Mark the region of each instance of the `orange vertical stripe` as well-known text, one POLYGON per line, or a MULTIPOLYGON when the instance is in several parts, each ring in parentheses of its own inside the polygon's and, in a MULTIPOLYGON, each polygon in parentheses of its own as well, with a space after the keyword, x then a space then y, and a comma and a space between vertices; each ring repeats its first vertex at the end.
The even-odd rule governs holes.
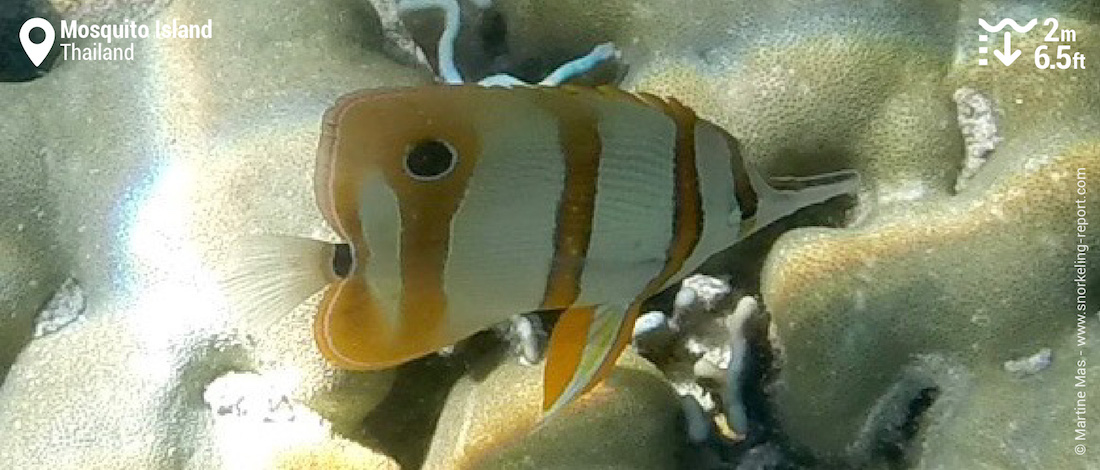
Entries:
POLYGON ((539 104, 557 117, 559 144, 565 164, 565 177, 557 212, 554 239, 554 255, 543 299, 540 308, 545 309, 565 308, 573 304, 579 295, 579 286, 590 241, 594 213, 599 161, 602 145, 598 129, 598 117, 591 106, 570 95, 554 94, 549 96, 543 95, 539 104))

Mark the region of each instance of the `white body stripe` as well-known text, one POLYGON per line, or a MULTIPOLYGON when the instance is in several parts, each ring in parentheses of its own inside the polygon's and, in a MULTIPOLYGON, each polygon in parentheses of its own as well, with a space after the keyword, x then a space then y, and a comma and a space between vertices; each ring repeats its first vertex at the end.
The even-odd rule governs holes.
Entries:
POLYGON ((738 240, 740 219, 740 213, 736 199, 730 150, 722 130, 709 123, 700 120, 696 125, 695 136, 696 167, 699 175, 699 189, 702 200, 702 231, 697 245, 680 270, 666 282, 666 287, 679 281, 696 269, 712 255, 731 246, 738 240))
POLYGON ((401 258, 401 235, 402 231, 399 202, 397 196, 383 180, 383 176, 379 171, 366 177, 359 196, 359 217, 362 225, 361 230, 365 244, 370 251, 370 259, 363 267, 368 288, 376 294, 375 300, 379 303, 390 326, 395 328, 401 324, 400 296, 402 291, 401 258))
POLYGON ((565 166, 558 139, 557 119, 548 112, 533 105, 517 103, 507 108, 509 115, 493 114, 494 128, 485 129, 482 155, 469 183, 467 192, 452 221, 450 251, 444 269, 444 282, 450 315, 448 319, 451 330, 464 336, 511 315, 538 309, 544 294, 554 252, 554 238, 557 208, 565 178, 565 166))
POLYGON ((669 244, 672 238, 672 223, 674 212, 674 172, 675 125, 672 119, 654 110, 646 110, 616 102, 602 102, 599 106, 599 130, 602 146, 590 243, 582 276, 578 305, 589 305, 615 301, 628 301, 637 296, 665 265, 669 244))

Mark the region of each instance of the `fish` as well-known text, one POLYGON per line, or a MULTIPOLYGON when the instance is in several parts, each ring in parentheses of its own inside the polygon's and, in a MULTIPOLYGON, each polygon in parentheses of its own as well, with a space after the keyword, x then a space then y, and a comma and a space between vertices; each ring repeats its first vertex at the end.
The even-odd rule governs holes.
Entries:
POLYGON ((313 319, 313 336, 320 353, 333 366, 354 371, 391 368, 438 351, 521 312, 561 311, 549 340, 543 372, 543 413, 550 417, 607 378, 628 343, 643 302, 696 270, 706 259, 795 211, 858 190, 858 175, 849 170, 808 177, 767 178, 743 159, 736 138, 674 99, 624 91, 615 87, 537 86, 494 88, 471 85, 432 85, 420 87, 358 91, 342 97, 325 113, 316 157, 314 191, 319 210, 342 243, 279 235, 252 246, 233 289, 247 292, 262 317, 289 310, 320 290, 324 292, 313 319))

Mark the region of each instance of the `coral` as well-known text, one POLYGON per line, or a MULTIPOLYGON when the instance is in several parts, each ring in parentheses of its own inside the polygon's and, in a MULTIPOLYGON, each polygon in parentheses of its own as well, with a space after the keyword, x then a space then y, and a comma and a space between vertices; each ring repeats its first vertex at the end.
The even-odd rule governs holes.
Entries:
MULTIPOLYGON (((400 66, 377 52, 383 38, 369 9, 356 2, 280 2, 246 6, 196 0, 151 8, 148 19, 214 22, 214 38, 196 40, 138 39, 133 61, 111 62, 67 61, 33 82, 0 85, 4 112, 21 118, 0 120, 0 203, 5 215, 0 221, 0 304, 0 364, 14 363, 0 389, 0 460, 13 468, 217 468, 219 433, 202 396, 208 384, 231 370, 289 377, 288 396, 346 438, 362 440, 361 421, 389 392, 395 372, 354 373, 332 370, 316 352, 311 335, 312 313, 308 304, 276 320, 268 330, 254 331, 236 321, 217 285, 218 269, 245 234, 260 232, 330 236, 313 201, 311 178, 322 113, 339 95, 358 88, 426 83, 431 79, 426 70, 400 66), (79 279, 86 301, 82 320, 31 341, 36 316, 66 278, 79 279)), ((333 449, 328 436, 293 427, 289 441, 333 449)), ((349 457, 372 452, 352 442, 342 447, 349 457)))
POLYGON ((55 8, 63 18, 88 24, 117 23, 127 19, 137 22, 141 22, 165 10, 172 0, 47 0, 47 2, 55 8))
POLYGON ((203 393, 203 400, 214 413, 216 417, 229 417, 245 421, 269 423, 299 421, 309 418, 310 412, 301 405, 294 403, 292 397, 293 381, 275 379, 252 373, 230 372, 215 379, 207 385, 203 393))
POLYGON ((542 369, 522 366, 512 361, 504 361, 480 380, 465 376, 453 387, 442 413, 423 469, 477 468, 565 468, 666 469, 676 467, 676 455, 685 441, 679 431, 679 405, 659 372, 636 354, 627 351, 610 378, 547 422, 536 425, 541 415, 542 369))
POLYGON ((743 382, 747 380, 747 364, 749 360, 749 344, 746 338, 747 323, 752 315, 758 311, 758 305, 755 299, 751 297, 744 297, 738 303, 736 307, 727 320, 727 327, 730 332, 730 361, 726 364, 727 376, 725 383, 725 397, 727 420, 733 430, 743 434, 748 433, 749 423, 745 404, 741 391, 743 382))
POLYGON ((1049 348, 1043 348, 1038 352, 1029 356, 1017 359, 1007 361, 1002 365, 1005 371, 1020 377, 1036 374, 1046 369, 1051 365, 1052 357, 1052 350, 1049 348))
POLYGON ((397 470, 401 468, 397 463, 386 457, 361 447, 346 440, 336 439, 316 444, 306 445, 283 451, 274 459, 273 466, 274 470, 397 470))
POLYGON ((642 353, 659 354, 667 349, 675 337, 676 333, 671 326, 667 317, 663 312, 654 310, 641 314, 635 323, 632 335, 632 345, 642 353))
MULTIPOLYGON (((764 307, 771 314, 778 360, 768 396, 776 427, 797 445, 828 462, 868 463, 868 459, 900 459, 901 464, 930 467, 1072 467, 1081 465, 1067 450, 1060 417, 1068 417, 1068 402, 1048 403, 1042 397, 1067 388, 1072 305, 1066 272, 1072 253, 1071 185, 1078 168, 1096 174, 1100 128, 1100 81, 1094 66, 1076 70, 1037 70, 1027 55, 1041 44, 1045 29, 1014 37, 1013 45, 1026 53, 1016 64, 979 66, 979 18, 1058 18, 1061 27, 1078 32, 1072 47, 1089 58, 1100 56, 1100 10, 1094 2, 874 2, 749 2, 691 1, 528 2, 504 0, 492 5, 506 31, 504 55, 467 66, 489 70, 502 64, 519 69, 536 58, 567 57, 606 41, 620 48, 628 68, 623 87, 676 97, 738 137, 744 157, 773 175, 804 175, 855 167, 864 183, 856 210, 848 214, 830 209, 847 229, 791 229, 773 245, 758 283, 764 307), (1051 365, 1021 379, 1003 369, 1006 362, 1029 356, 1049 347, 1051 365), (568 17, 569 22, 545 22, 547 17, 568 17), (1007 433, 1007 445, 994 441, 1007 433)), ((668 323, 653 315, 640 333, 662 336, 668 323)), ((711 272, 735 272, 737 259, 724 258, 711 272)), ((475 49, 470 57, 492 56, 475 49)))
MULTIPOLYGON (((19 353, 32 337, 35 329, 35 320, 43 306, 54 294, 68 276, 65 255, 60 251, 55 226, 59 221, 54 195, 47 183, 50 168, 43 159, 41 147, 21 144, 25 142, 34 142, 33 131, 18 120, 4 118, 0 123, 0 166, 0 209, 6 215, 0 219, 0 288, 0 381, 4 378, 19 353)), ((32 113, 32 105, 15 100, 5 101, 5 112, 17 113, 32 113)), ((26 86, 2 84, 1 87, 21 87, 26 86)))
POLYGON ((957 105, 958 123, 963 136, 966 147, 966 155, 963 168, 956 186, 956 191, 961 190, 964 186, 966 180, 975 174, 990 156, 1002 139, 997 131, 994 103, 991 99, 974 89, 964 87, 955 91, 953 97, 957 105))
POLYGON ((69 278, 64 282, 38 315, 34 332, 34 337, 39 337, 56 332, 74 322, 81 320, 86 306, 86 300, 83 289, 75 279, 69 278))
POLYGON ((730 463, 723 456, 730 445, 744 440, 749 430, 749 422, 741 392, 749 352, 745 323, 757 310, 757 302, 751 297, 743 297, 733 306, 733 287, 725 280, 705 275, 693 275, 684 280, 672 301, 670 316, 658 311, 651 311, 640 317, 635 326, 633 343, 639 352, 654 362, 664 374, 679 397, 688 439, 692 448, 684 465, 688 468, 720 468, 730 463))
POLYGON ((878 201, 907 200, 931 194, 946 194, 954 183, 963 142, 957 133, 944 132, 954 120, 955 107, 942 77, 951 56, 943 38, 951 37, 945 10, 935 9, 914 16, 882 7, 849 11, 845 2, 824 2, 803 8, 797 16, 745 11, 735 7, 712 16, 735 17, 752 14, 751 27, 718 29, 722 33, 702 52, 675 54, 666 51, 652 61, 632 70, 624 84, 630 87, 678 97, 701 115, 723 126, 739 139, 744 157, 774 175, 807 175, 847 168, 856 168, 867 186, 873 185, 878 201))
MULTIPOLYGON (((398 2, 398 9, 406 13, 433 10, 439 10, 443 17, 443 27, 436 48, 437 53, 436 66, 442 82, 449 84, 463 84, 471 81, 464 79, 456 63, 455 52, 462 21, 462 11, 457 0, 404 0, 398 2)), ((596 46, 586 54, 559 65, 537 83, 546 86, 557 86, 576 76, 589 72, 601 63, 618 56, 618 51, 609 42, 596 46)), ((479 79, 475 82, 484 86, 511 86, 528 84, 522 80, 507 73, 499 73, 479 79)), ((487 5, 477 5, 479 9, 484 9, 487 5)))
MULTIPOLYGON (((729 309, 731 288, 728 283, 719 279, 703 275, 695 275, 684 280, 674 300, 671 324, 679 336, 677 344, 671 348, 673 358, 663 367, 669 374, 675 388, 683 394, 693 396, 712 417, 723 413, 719 404, 732 404, 733 398, 726 393, 732 388, 728 382, 729 374, 738 374, 728 370, 734 358, 733 344, 740 342, 742 321, 734 319, 736 315, 729 309), (717 387, 706 387, 699 383, 698 379, 703 379, 717 387)), ((755 310, 754 304, 739 311, 750 313, 755 310)))
MULTIPOLYGON (((957 375, 969 375, 969 388, 949 380, 934 379, 920 386, 937 388, 942 397, 929 409, 928 438, 917 458, 924 465, 946 462, 1008 466, 1074 466, 1056 416, 1070 416, 1069 402, 1042 402, 1039 390, 1072 390, 1065 364, 1079 354, 1069 346, 1073 322, 1062 313, 1074 310, 1065 268, 1073 259, 1071 199, 1078 167, 1093 175, 1100 167, 1100 117, 1097 99, 1100 82, 1091 70, 1059 75, 1029 67, 982 68, 971 64, 961 65, 944 79, 953 86, 980 90, 997 104, 1002 138, 993 160, 986 162, 957 197, 928 197, 916 205, 886 210, 857 227, 835 231, 811 230, 792 232, 778 242, 764 272, 763 297, 772 313, 786 359, 775 391, 776 407, 789 431, 818 450, 839 453, 875 422, 867 405, 882 397, 890 386, 912 372, 905 368, 916 354, 930 354, 955 364, 957 375), (1043 386, 1020 388, 1003 369, 1004 362, 1050 347, 1053 366, 1033 376, 1043 386), (1037 403, 1000 414, 963 408, 980 402, 989 409, 1007 409, 1007 402, 1037 403), (1027 432, 1050 436, 1039 441, 1028 440, 1019 425, 1029 423, 1027 432), (993 442, 991 436, 1004 436, 1013 445, 1007 449, 993 442), (981 415, 981 421, 965 420, 956 414, 981 415), (816 431, 826 424, 835 431, 825 434, 816 431)), ((1061 13, 1062 23, 1100 33, 1096 26, 1061 13)), ((1097 42, 1080 41, 1074 46, 1088 54, 1098 54, 1097 42)), ((1031 13, 1049 17, 1059 13, 1049 9, 1031 13)))
POLYGON ((212 413, 210 428, 212 448, 199 447, 189 462, 189 468, 278 469, 398 469, 398 465, 392 459, 333 434, 330 424, 307 407, 291 398, 294 385, 293 378, 231 372, 213 380, 204 391, 203 398, 212 413))
POLYGON ((542 322, 536 314, 519 314, 496 326, 495 328, 504 341, 508 343, 512 352, 523 365, 535 365, 540 363, 544 355, 547 342, 548 334, 542 326, 542 322))
POLYGON ((716 432, 730 439, 743 439, 749 430, 749 422, 741 394, 749 352, 749 344, 745 337, 747 330, 746 323, 758 310, 758 303, 753 297, 742 297, 733 305, 731 284, 721 279, 701 274, 688 277, 683 281, 673 301, 671 321, 660 311, 650 312, 640 317, 635 326, 634 343, 638 350, 652 359, 666 375, 681 399, 691 441, 700 444, 712 439, 716 432))
MULTIPOLYGON (((1080 468, 1066 429, 1074 402, 1052 398, 1072 391, 1077 357, 1085 358, 1088 377, 1100 376, 1100 343, 1075 347, 1070 280, 1073 188, 1078 170, 1100 174, 1100 75, 1093 63, 1080 70, 1037 70, 1026 55, 1042 42, 1042 27, 1012 39, 1026 54, 1015 64, 978 66, 978 18, 1055 18, 1078 35, 1072 47, 1093 61, 1100 56, 1100 8, 1088 1, 989 2, 640 0, 460 1, 452 60, 460 78, 506 75, 534 84, 577 57, 611 58, 601 44, 612 43, 622 57, 594 67, 588 81, 619 81, 627 88, 675 97, 736 136, 746 160, 773 176, 803 176, 854 167, 864 184, 854 210, 840 203, 810 209, 713 259, 704 272, 721 275, 688 280, 676 296, 657 299, 635 327, 638 350, 661 365, 664 375, 629 352, 611 379, 554 420, 536 428, 541 371, 491 354, 501 346, 484 334, 452 354, 387 372, 351 373, 331 370, 314 350, 309 329, 315 298, 258 332, 236 322, 214 279, 242 234, 268 232, 332 238, 312 200, 310 180, 321 115, 337 96, 358 88, 425 84, 434 80, 423 63, 438 64, 439 12, 379 8, 380 19, 364 1, 334 0, 227 5, 213 0, 55 1, 59 16, 89 22, 165 19, 214 22, 214 39, 192 41, 141 40, 133 62, 63 62, 32 82, 0 85, 5 118, 0 124, 0 362, 0 461, 14 468, 207 468, 266 465, 282 468, 391 468, 425 461, 425 468, 671 467, 681 451, 766 424, 765 441, 729 455, 698 453, 686 465, 781 466, 791 463, 791 448, 825 466, 886 466, 894 468, 1080 468), (746 321, 755 301, 771 322, 770 351, 747 350, 746 321), (737 385, 760 357, 770 358, 760 401, 738 394, 737 385), (250 457, 225 434, 283 435, 250 457), (808 221, 837 228, 796 228, 808 221)), ((506 335, 528 363, 539 359, 539 327, 519 316, 506 335)), ((1090 277, 1087 301, 1095 308, 1097 283, 1090 277)), ((1090 231, 1089 255, 1100 249, 1090 231)), ((1090 312, 1088 331, 1100 329, 1090 312)))

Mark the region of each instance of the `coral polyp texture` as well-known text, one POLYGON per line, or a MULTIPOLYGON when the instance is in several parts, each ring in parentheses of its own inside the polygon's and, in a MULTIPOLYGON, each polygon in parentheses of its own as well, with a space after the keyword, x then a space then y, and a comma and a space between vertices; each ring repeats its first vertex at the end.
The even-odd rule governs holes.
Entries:
POLYGON ((1078 180, 1086 180, 1085 212, 1100 213, 1100 13, 1098 1, 984 1, 472 0, 420 2, 331 0, 258 2, 57 0, 19 9, 88 22, 213 21, 214 37, 195 40, 138 39, 133 61, 107 62, 60 60, 34 81, 0 85, 0 411, 0 466, 15 468, 850 468, 1100 468, 1093 444, 1085 456, 1074 455, 1077 376, 1089 377, 1089 442, 1098 424, 1092 394, 1100 377, 1098 223, 1087 226, 1086 339, 1078 344, 1075 272, 1078 180), (392 370, 356 373, 332 369, 314 348, 310 327, 316 297, 258 332, 238 323, 217 281, 231 250, 248 234, 276 233, 334 239, 314 204, 311 178, 323 111, 340 95, 361 88, 423 85, 439 80, 437 52, 445 15, 413 4, 453 4, 458 10, 452 61, 466 81, 505 74, 533 83, 607 42, 616 48, 578 80, 674 97, 737 137, 744 159, 772 176, 806 176, 851 168, 861 174, 859 197, 807 209, 711 261, 700 276, 649 304, 634 343, 609 380, 550 421, 538 424, 543 324, 553 324, 553 315, 517 317, 503 335, 482 334, 437 355, 392 370), (978 20, 1039 20, 1031 32, 1011 34, 1019 59, 1007 67, 992 54, 1003 38, 980 28, 978 20), (1038 69, 1033 54, 1038 46, 1066 44, 1087 58, 1086 68, 1038 69), (1047 17, 1076 34, 1072 42, 1046 43, 1047 17))

